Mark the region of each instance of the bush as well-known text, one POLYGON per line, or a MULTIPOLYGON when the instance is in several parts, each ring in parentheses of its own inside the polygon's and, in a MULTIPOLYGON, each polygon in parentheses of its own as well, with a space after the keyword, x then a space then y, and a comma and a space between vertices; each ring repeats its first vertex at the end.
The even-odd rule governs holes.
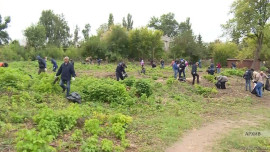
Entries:
POLYGON ((42 151, 51 152, 56 151, 54 148, 49 145, 49 143, 53 140, 53 136, 48 135, 46 131, 44 130, 40 132, 38 132, 34 129, 30 130, 28 130, 25 129, 18 132, 16 140, 17 141, 16 148, 17 151, 42 151))
POLYGON ((227 69, 223 71, 219 74, 225 76, 233 76, 231 75, 242 77, 244 75, 245 71, 241 69, 227 69))
POLYGON ((269 69, 267 67, 263 66, 260 68, 260 71, 267 71, 269 69))
POLYGON ((142 94, 146 94, 148 98, 152 93, 152 89, 151 86, 147 81, 143 80, 138 80, 137 82, 136 80, 135 86, 137 90, 137 93, 140 97, 142 94))
POLYGON ((105 152, 112 152, 113 150, 113 141, 107 139, 103 139, 101 143, 101 149, 105 152))
POLYGON ((32 85, 32 89, 37 92, 42 93, 50 93, 48 94, 54 93, 58 93, 62 90, 61 89, 58 84, 53 84, 53 82, 55 78, 54 79, 54 74, 41 73, 39 76, 34 79, 34 84, 32 85))
POLYGON ((90 119, 85 121, 85 126, 84 126, 86 131, 94 135, 98 135, 101 131, 100 122, 98 119, 90 119))
POLYGON ((89 84, 87 81, 84 85, 84 89, 82 90, 83 94, 84 100, 92 101, 96 101, 112 103, 112 102, 117 103, 125 103, 128 99, 129 101, 130 97, 124 85, 116 81, 112 81, 111 79, 94 79, 94 81, 92 80, 91 79, 89 84))
POLYGON ((122 123, 115 123, 113 124, 111 129, 112 133, 114 133, 115 136, 120 139, 125 139, 125 135, 126 137, 125 133, 126 129, 124 128, 122 123))
POLYGON ((4 68, 0 68, 0 88, 6 88, 10 87, 18 89, 24 89, 28 87, 28 82, 30 81, 30 77, 29 76, 25 74, 21 71, 17 69, 4 68))
POLYGON ((121 125, 127 127, 132 121, 132 117, 124 115, 120 113, 110 116, 109 121, 110 119, 111 124, 118 123, 123 124, 121 125))
POLYGON ((82 136, 83 134, 81 130, 77 129, 76 129, 71 136, 71 140, 74 141, 81 141, 82 140, 82 136))
POLYGON ((203 78, 204 78, 210 82, 214 83, 218 82, 215 80, 215 76, 213 75, 204 75, 203 78))
POLYGON ((100 151, 100 147, 98 145, 98 137, 99 136, 95 135, 91 137, 90 137, 85 141, 83 143, 81 147, 81 151, 84 152, 98 152, 100 151))
POLYGON ((134 85, 132 84, 134 84, 136 80, 133 78, 127 78, 122 81, 120 82, 124 84, 125 84, 125 85, 130 87, 134 85))
POLYGON ((196 90, 196 93, 205 96, 203 97, 207 97, 211 95, 212 94, 218 93, 217 92, 216 88, 210 88, 201 86, 196 84, 195 86, 196 90))

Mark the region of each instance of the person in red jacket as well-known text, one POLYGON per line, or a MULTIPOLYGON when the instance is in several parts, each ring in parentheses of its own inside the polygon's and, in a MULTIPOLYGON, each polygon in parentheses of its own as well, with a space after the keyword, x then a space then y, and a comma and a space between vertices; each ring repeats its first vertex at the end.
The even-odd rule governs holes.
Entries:
POLYGON ((0 62, 0 67, 8 67, 8 64, 4 62, 0 62))

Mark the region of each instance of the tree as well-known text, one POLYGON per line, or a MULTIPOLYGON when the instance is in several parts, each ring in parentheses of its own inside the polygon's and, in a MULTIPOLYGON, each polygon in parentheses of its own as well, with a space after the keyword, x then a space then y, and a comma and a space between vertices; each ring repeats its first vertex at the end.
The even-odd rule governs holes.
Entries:
POLYGON ((169 14, 164 14, 159 18, 156 17, 152 17, 148 25, 148 27, 152 27, 152 28, 160 30, 164 32, 164 35, 166 35, 170 37, 174 36, 178 34, 178 28, 179 24, 178 23, 175 19, 175 15, 172 13, 167 13, 169 14))
POLYGON ((88 39, 83 43, 81 49, 82 47, 82 56, 86 57, 91 56, 94 58, 105 58, 106 52, 107 47, 104 41, 100 41, 102 40, 97 36, 91 36, 93 37, 89 37, 89 39, 88 39))
POLYGON ((90 24, 86 24, 84 29, 82 31, 85 41, 86 40, 89 38, 89 35, 91 27, 90 24))
POLYGON ((105 23, 101 25, 100 26, 97 30, 97 35, 100 37, 102 37, 104 33, 106 33, 109 29, 108 24, 105 23))
POLYGON ((239 52, 238 53, 238 48, 236 44, 234 43, 228 42, 226 43, 215 43, 213 49, 213 54, 214 62, 216 63, 220 62, 222 64, 220 65, 226 66, 227 64, 227 59, 230 58, 235 58, 239 52))
POLYGON ((24 30, 24 36, 26 37, 27 45, 27 46, 35 48, 35 50, 37 50, 41 48, 45 45, 46 39, 46 30, 44 26, 39 24, 35 25, 32 25, 24 30))
POLYGON ((112 60, 118 60, 120 56, 121 57, 127 57, 128 55, 128 35, 126 29, 122 27, 119 25, 114 25, 116 26, 112 26, 110 31, 107 31, 104 36, 104 39, 107 45, 108 53, 109 58, 115 58, 112 60))
POLYGON ((238 37, 244 37, 249 35, 247 34, 253 34, 255 35, 256 43, 256 48, 254 51, 254 61, 252 65, 252 67, 256 67, 255 66, 256 61, 260 61, 260 54, 262 49, 264 37, 264 30, 269 19, 270 15, 270 5, 269 0, 237 0, 232 4, 230 13, 233 14, 234 17, 228 21, 225 25, 222 25, 225 30, 226 30, 227 34, 231 35, 235 32, 239 33, 241 35, 238 37))
POLYGON ((122 22, 122 26, 126 28, 127 28, 127 23, 125 17, 123 17, 122 22))
POLYGON ((127 29, 128 31, 133 29, 133 23, 132 16, 133 15, 129 14, 127 16, 127 29))
POLYGON ((145 27, 143 27, 143 28, 131 30, 129 33, 129 58, 145 59, 146 58, 150 59, 159 58, 163 55, 164 52, 163 47, 163 43, 161 39, 161 37, 163 34, 163 32, 159 30, 151 30, 145 27))
POLYGON ((43 25, 45 27, 46 31, 46 37, 48 44, 55 45, 59 47, 63 46, 66 47, 69 45, 69 40, 71 36, 69 32, 70 32, 70 29, 67 23, 67 20, 66 22, 63 14, 61 15, 53 14, 55 13, 51 10, 45 10, 44 12, 43 10, 39 20, 39 24, 43 25))
POLYGON ((190 18, 187 18, 185 22, 181 22, 179 25, 179 31, 178 35, 175 36, 171 46, 171 55, 175 58, 185 57, 187 60, 191 60, 193 62, 197 61, 201 58, 203 53, 202 48, 203 48, 202 41, 203 40, 197 41, 195 36, 194 35, 191 27, 190 18))
POLYGON ((9 42, 10 38, 9 35, 5 29, 7 29, 8 25, 9 24, 11 20, 9 16, 7 17, 5 17, 3 24, 2 22, 2 18, 0 14, 0 45, 2 45, 9 42))
POLYGON ((80 30, 78 26, 76 24, 76 27, 74 31, 74 34, 73 45, 76 46, 78 45, 78 42, 80 38, 78 35, 79 31, 80 30))
POLYGON ((114 18, 112 13, 110 13, 109 16, 108 23, 108 27, 112 27, 110 26, 114 25, 114 18))

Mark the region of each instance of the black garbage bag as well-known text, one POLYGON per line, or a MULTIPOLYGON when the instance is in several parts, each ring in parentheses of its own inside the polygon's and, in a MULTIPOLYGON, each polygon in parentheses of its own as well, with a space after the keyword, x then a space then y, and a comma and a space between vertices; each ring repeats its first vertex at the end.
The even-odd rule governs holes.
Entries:
POLYGON ((78 93, 74 92, 72 92, 67 98, 66 96, 67 99, 75 103, 77 103, 81 104, 81 97, 78 93))
POLYGON ((270 88, 269 79, 267 79, 265 85, 265 90, 270 91, 270 88))

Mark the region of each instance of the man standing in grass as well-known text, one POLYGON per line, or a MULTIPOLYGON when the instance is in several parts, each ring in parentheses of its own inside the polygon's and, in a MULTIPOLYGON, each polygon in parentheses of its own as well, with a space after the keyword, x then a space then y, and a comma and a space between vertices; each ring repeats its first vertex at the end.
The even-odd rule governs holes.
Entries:
POLYGON ((246 81, 246 86, 245 84, 246 88, 246 91, 248 91, 248 86, 249 88, 250 93, 251 91, 251 84, 252 76, 254 69, 249 69, 251 70, 247 70, 243 76, 243 77, 246 81))
POLYGON ((193 64, 192 68, 191 73, 193 77, 193 81, 192 84, 194 85, 195 84, 195 80, 197 76, 197 83, 199 83, 199 75, 197 73, 197 68, 199 64, 197 61, 195 64, 193 64))
POLYGON ((70 83, 71 77, 72 75, 72 80, 75 80, 75 71, 73 66, 70 62, 69 64, 69 57, 65 57, 64 60, 64 62, 60 67, 56 75, 56 77, 60 75, 61 74, 60 86, 62 87, 64 93, 66 89, 67 90, 66 95, 67 98, 69 96, 70 88, 70 83), (66 86, 64 85, 66 82, 66 86))
POLYGON ((52 57, 51 62, 53 65, 53 72, 57 72, 56 71, 58 67, 57 63, 52 57))
POLYGON ((47 71, 46 66, 46 59, 45 61, 46 57, 43 59, 39 56, 37 56, 38 63, 39 65, 39 69, 38 74, 40 74, 42 72, 46 72, 47 71))
POLYGON ((126 63, 121 63, 123 62, 119 63, 116 69, 116 75, 117 81, 119 81, 119 77, 122 81, 124 79, 123 74, 126 74, 125 69, 126 68, 128 67, 124 64, 126 63))

